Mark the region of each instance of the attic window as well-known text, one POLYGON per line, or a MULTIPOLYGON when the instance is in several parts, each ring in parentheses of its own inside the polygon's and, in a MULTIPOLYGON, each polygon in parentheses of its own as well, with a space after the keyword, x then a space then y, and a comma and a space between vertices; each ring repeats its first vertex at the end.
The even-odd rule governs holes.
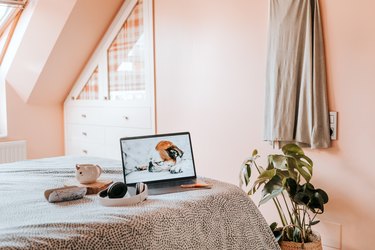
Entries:
POLYGON ((98 77, 99 79, 98 72, 98 67, 96 67, 94 71, 85 85, 77 99, 86 100, 95 100, 99 98, 99 82, 98 77))
POLYGON ((144 28, 144 24, 143 1, 138 1, 134 8, 117 35, 108 50, 108 65, 109 87, 110 99, 126 99, 127 93, 129 91, 136 91, 140 92, 145 91, 146 86, 145 79, 145 49, 144 28))
POLYGON ((2 62, 3 58, 8 46, 11 39, 12 35, 21 13, 25 6, 28 0, 0 0, 0 63, 2 62))
MULTIPOLYGON (((25 6, 28 0, 0 0, 0 66, 2 62, 9 44, 21 13, 25 6)), ((0 75, 0 137, 7 137, 7 125, 6 104, 5 85, 5 81, 2 75, 0 75)))

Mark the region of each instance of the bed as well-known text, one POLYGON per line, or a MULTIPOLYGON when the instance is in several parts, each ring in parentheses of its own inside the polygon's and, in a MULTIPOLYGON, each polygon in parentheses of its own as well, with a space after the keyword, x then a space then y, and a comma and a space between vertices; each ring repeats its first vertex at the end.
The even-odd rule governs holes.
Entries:
POLYGON ((187 249, 280 249, 260 212, 254 204, 241 189, 233 185, 209 179, 205 180, 214 184, 212 189, 199 190, 155 196, 151 196, 145 201, 137 205, 128 207, 104 207, 100 205, 95 195, 87 195, 83 199, 59 203, 48 203, 44 197, 44 191, 51 188, 62 187, 66 180, 74 177, 74 166, 78 163, 92 163, 99 164, 104 170, 102 178, 111 179, 115 181, 122 181, 122 173, 121 162, 102 158, 66 156, 33 160, 0 165, 0 249, 187 249))

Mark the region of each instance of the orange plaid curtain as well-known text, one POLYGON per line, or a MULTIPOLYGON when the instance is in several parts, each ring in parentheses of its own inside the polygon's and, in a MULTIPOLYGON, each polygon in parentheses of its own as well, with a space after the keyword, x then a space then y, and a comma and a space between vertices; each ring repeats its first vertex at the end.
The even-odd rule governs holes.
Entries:
POLYGON ((121 29, 108 50, 108 64, 109 86, 110 100, 112 95, 118 95, 122 92, 138 90, 145 90, 144 64, 145 66, 144 57, 144 40, 143 36, 144 32, 143 21, 143 1, 138 1, 127 20, 125 22, 121 29))
POLYGON ((99 95, 99 90, 98 72, 98 68, 97 66, 87 82, 77 98, 77 99, 84 100, 93 100, 98 99, 99 95))

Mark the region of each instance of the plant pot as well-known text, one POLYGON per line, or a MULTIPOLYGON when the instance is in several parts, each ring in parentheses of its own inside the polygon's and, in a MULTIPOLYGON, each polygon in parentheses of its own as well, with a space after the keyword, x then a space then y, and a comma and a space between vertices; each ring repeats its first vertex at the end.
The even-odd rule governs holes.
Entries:
POLYGON ((300 249, 309 250, 323 250, 322 245, 321 239, 319 235, 320 234, 314 233, 311 238, 312 242, 304 243, 305 244, 301 243, 288 241, 281 241, 280 246, 282 250, 302 250, 300 249))
POLYGON ((309 250, 322 250, 322 246, 321 241, 317 242, 314 242, 304 243, 304 246, 302 246, 302 243, 283 241, 282 241, 280 245, 282 250, 298 250, 302 249, 309 250))

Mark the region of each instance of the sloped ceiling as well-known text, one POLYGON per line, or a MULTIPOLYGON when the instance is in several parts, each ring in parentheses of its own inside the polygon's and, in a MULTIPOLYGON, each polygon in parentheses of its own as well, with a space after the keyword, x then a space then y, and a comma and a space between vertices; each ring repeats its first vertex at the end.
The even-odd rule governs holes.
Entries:
POLYGON ((62 103, 72 87, 75 81, 120 8, 124 0, 33 0, 25 10, 20 20, 2 66, 5 79, 15 90, 24 101, 31 104, 43 104, 62 103))

